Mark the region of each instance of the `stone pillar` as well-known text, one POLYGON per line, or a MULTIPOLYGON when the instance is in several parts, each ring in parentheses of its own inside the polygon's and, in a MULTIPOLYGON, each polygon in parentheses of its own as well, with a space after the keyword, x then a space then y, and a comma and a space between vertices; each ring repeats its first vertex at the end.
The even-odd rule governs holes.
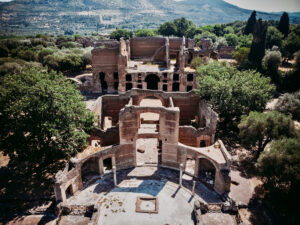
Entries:
POLYGON ((182 181, 183 169, 183 165, 181 162, 180 167, 180 173, 179 184, 181 188, 182 186, 182 181))
POLYGON ((193 183, 192 192, 192 196, 196 195, 195 194, 196 182, 194 179, 193 183))
POLYGON ((102 158, 99 158, 98 164, 99 166, 99 173, 101 177, 104 173, 103 160, 102 158))
POLYGON ((195 163, 194 176, 197 177, 198 177, 199 167, 199 158, 197 158, 195 159, 195 163))
POLYGON ((116 170, 116 166, 113 166, 113 173, 114 185, 117 186, 117 179, 116 170))

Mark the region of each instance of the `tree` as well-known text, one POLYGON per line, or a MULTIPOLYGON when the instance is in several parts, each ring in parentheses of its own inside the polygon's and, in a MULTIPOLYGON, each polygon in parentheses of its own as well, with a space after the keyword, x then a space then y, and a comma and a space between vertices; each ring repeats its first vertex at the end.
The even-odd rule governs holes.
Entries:
POLYGON ((155 34, 153 30, 139 29, 135 32, 135 36, 138 37, 151 37, 155 36, 155 34))
POLYGON ((260 173, 263 177, 267 179, 266 182, 270 191, 278 190, 280 192, 287 192, 289 196, 294 203, 295 206, 297 199, 294 194, 295 194, 299 191, 300 185, 300 139, 291 139, 283 138, 285 139, 276 140, 271 143, 270 150, 262 152, 260 156, 256 165, 260 173))
POLYGON ((228 44, 225 38, 223 37, 219 37, 215 43, 214 44, 214 48, 219 50, 220 48, 224 46, 228 46, 228 44))
POLYGON ((165 23, 160 25, 158 29, 158 33, 164 36, 173 36, 177 35, 177 30, 176 25, 172 22, 167 22, 165 23))
POLYGON ((249 147, 257 147, 256 159, 269 143, 273 140, 282 138, 286 137, 288 138, 297 136, 296 135, 294 124, 290 116, 285 115, 276 111, 266 113, 262 113, 253 111, 247 116, 243 115, 241 121, 238 127, 240 130, 240 136, 242 143, 249 147))
POLYGON ((262 64, 268 75, 270 75, 273 82, 278 83, 279 79, 279 73, 278 68, 281 64, 282 60, 282 56, 280 51, 273 48, 272 50, 267 50, 266 54, 263 59, 262 62, 262 64))
POLYGON ((275 27, 274 26, 270 26, 267 31, 266 38, 266 48, 270 49, 274 46, 278 46, 280 48, 282 43, 283 37, 283 36, 279 30, 275 27))
POLYGON ((256 24, 256 11, 254 10, 251 14, 251 15, 248 20, 246 26, 244 30, 244 34, 247 35, 253 32, 255 24, 256 24))
POLYGON ((196 43, 202 40, 203 39, 210 39, 213 43, 216 42, 217 38, 217 36, 213 33, 206 31, 202 32, 204 33, 199 34, 194 37, 196 43))
POLYGON ((265 46, 266 34, 268 26, 267 22, 263 22, 260 18, 255 24, 253 31, 253 39, 248 59, 252 64, 254 67, 260 69, 262 60, 265 54, 265 46))
POLYGON ((281 17, 279 22, 278 29, 285 37, 287 37, 289 33, 289 18, 288 13, 284 12, 281 17))
POLYGON ((193 22, 183 17, 179 18, 174 20, 174 25, 175 23, 177 33, 175 34, 179 37, 187 36, 186 35, 186 34, 190 27, 193 26, 193 22))
POLYGON ((233 52, 233 57, 237 62, 240 68, 247 68, 249 64, 248 57, 248 56, 250 52, 250 48, 244 47, 240 47, 242 48, 239 48, 233 52))
POLYGON ((292 94, 287 93, 281 96, 275 106, 275 109, 278 111, 287 115, 291 115, 293 119, 294 119, 300 122, 300 90, 292 94))
POLYGON ((202 58, 198 57, 195 57, 191 62, 191 67, 195 69, 203 64, 203 62, 202 58))
POLYGON ((283 56, 289 59, 292 59, 294 55, 294 53, 298 52, 300 49, 300 27, 299 30, 291 31, 287 38, 282 42, 282 48, 283 56))
POLYGON ((232 33, 228 34, 224 34, 226 35, 224 36, 229 46, 237 46, 238 42, 238 38, 239 39, 237 35, 232 33))
POLYGON ((274 91, 274 86, 270 84, 270 79, 262 76, 261 74, 252 70, 244 71, 239 71, 233 67, 224 65, 218 62, 214 62, 209 64, 200 66, 197 70, 198 80, 201 81, 197 91, 203 99, 205 99, 211 104, 212 104, 218 113, 223 124, 233 125, 239 122, 241 115, 247 114, 251 111, 263 111, 267 102, 271 99, 271 92, 274 91))
POLYGON ((25 161, 33 163, 46 164, 54 160, 67 157, 73 155, 86 146, 87 134, 93 127, 94 119, 93 115, 85 109, 85 105, 82 101, 82 97, 75 85, 64 77, 53 72, 47 73, 33 69, 20 72, 13 75, 6 75, 0 84, 0 127, 0 149, 13 160, 25 161))
POLYGON ((110 34, 110 39, 115 39, 119 41, 120 41, 121 37, 122 38, 126 40, 132 37, 133 36, 132 32, 128 31, 124 29, 118 29, 114 31, 110 34))

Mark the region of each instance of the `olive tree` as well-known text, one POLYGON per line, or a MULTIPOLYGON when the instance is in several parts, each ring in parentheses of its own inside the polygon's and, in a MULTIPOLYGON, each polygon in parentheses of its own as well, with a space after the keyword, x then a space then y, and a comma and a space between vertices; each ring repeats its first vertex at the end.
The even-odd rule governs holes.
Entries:
POLYGON ((30 70, 23 70, 15 74, 4 76, 0 83, 0 149, 12 159, 34 163, 47 163, 57 159, 64 158, 74 154, 78 151, 85 147, 88 136, 88 132, 93 128, 94 121, 94 117, 92 113, 86 110, 82 97, 75 85, 61 75, 51 72, 40 72, 34 68, 30 70))
POLYGON ((205 99, 212 104, 219 114, 220 118, 224 123, 233 124, 238 123, 242 114, 247 114, 251 111, 262 111, 265 107, 267 101, 271 99, 271 94, 274 90, 274 86, 270 84, 270 79, 262 76, 260 73, 251 70, 243 71, 239 71, 235 68, 221 63, 216 62, 198 67, 197 72, 199 82, 199 86, 197 91, 201 97, 205 99))
POLYGON ((249 147, 256 147, 257 151, 257 158, 259 155, 272 140, 287 137, 295 137, 296 133, 294 124, 290 116, 285 115, 276 111, 266 113, 262 113, 253 111, 247 116, 243 115, 241 121, 238 127, 240 130, 240 136, 242 143, 249 147))

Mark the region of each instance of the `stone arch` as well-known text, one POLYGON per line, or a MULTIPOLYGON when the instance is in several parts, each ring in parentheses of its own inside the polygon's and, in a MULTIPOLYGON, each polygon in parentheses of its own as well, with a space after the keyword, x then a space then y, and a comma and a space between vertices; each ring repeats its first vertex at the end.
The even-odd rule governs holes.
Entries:
POLYGON ((162 104, 162 106, 166 106, 166 102, 164 98, 160 95, 156 93, 152 92, 150 93, 146 93, 138 96, 137 105, 139 106, 141 103, 143 99, 150 97, 154 97, 160 100, 162 104))
POLYGON ((216 174, 217 172, 217 167, 214 162, 206 157, 204 157, 200 156, 199 158, 198 156, 198 169, 197 167, 198 173, 198 178, 206 184, 212 187, 214 187, 216 174))
POLYGON ((158 90, 158 84, 160 81, 160 77, 159 79, 158 75, 154 74, 150 74, 146 76, 145 81, 147 84, 147 89, 150 90, 158 90))
POLYGON ((99 157, 96 157, 94 156, 89 158, 82 163, 80 171, 81 171, 81 176, 83 185, 85 183, 89 176, 100 175, 99 170, 100 172, 99 163, 99 157))

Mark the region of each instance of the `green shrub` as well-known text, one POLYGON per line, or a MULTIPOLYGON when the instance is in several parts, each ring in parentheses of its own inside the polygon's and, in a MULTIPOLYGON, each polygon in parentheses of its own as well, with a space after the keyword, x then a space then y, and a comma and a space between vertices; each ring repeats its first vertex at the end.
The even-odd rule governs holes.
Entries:
POLYGON ((275 106, 275 109, 278 111, 287 115, 291 115, 293 119, 298 120, 300 123, 300 90, 294 93, 290 94, 288 94, 288 93, 281 96, 275 106))

